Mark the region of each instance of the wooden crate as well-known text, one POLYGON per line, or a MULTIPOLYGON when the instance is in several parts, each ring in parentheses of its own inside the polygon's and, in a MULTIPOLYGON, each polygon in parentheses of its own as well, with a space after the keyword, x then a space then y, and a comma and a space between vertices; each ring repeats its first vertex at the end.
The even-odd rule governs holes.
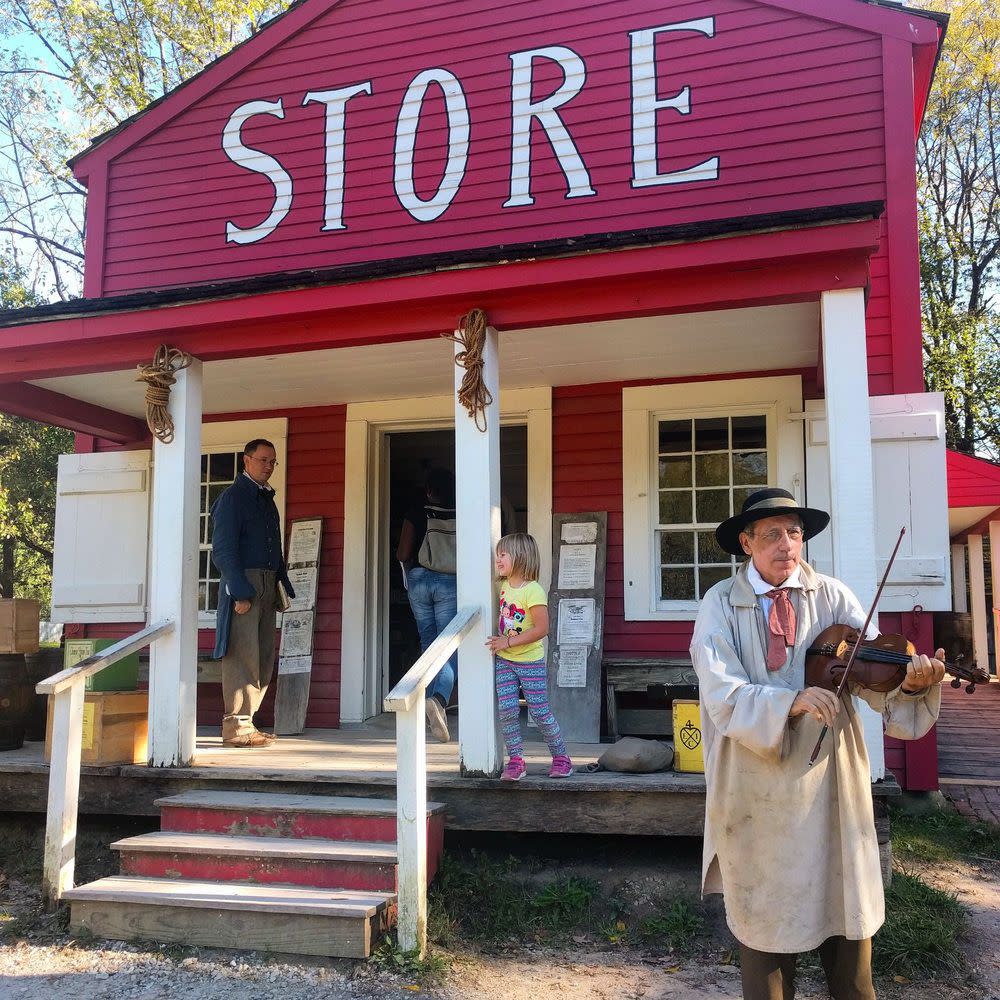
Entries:
MULTIPOLYGON (((148 691, 128 692, 86 692, 84 700, 84 717, 81 762, 87 764, 147 763, 148 723, 148 691)), ((51 752, 53 700, 50 696, 46 729, 45 760, 50 761, 51 752)))
POLYGON ((35 599, 0 599, 0 654, 27 653, 36 653, 39 648, 39 604, 35 599))

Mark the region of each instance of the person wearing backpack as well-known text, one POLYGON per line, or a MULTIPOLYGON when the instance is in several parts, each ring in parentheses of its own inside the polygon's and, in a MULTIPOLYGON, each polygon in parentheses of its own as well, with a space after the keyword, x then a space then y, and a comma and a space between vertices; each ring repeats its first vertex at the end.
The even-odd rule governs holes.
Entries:
MULTIPOLYGON (((397 552, 397 557, 406 572, 407 595, 420 637, 421 647, 424 652, 455 616, 457 609, 455 480, 452 472, 432 467, 425 478, 424 503, 415 505, 404 516, 397 552)), ((450 734, 445 711, 452 695, 457 677, 457 651, 447 662, 426 692, 425 712, 432 734, 442 743, 449 742, 450 734)))

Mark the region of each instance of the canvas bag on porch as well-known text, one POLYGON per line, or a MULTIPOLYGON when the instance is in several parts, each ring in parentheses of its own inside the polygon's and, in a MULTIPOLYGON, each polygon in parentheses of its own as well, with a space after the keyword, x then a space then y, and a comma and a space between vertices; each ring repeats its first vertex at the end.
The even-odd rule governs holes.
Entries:
POLYGON ((454 510, 427 504, 424 509, 427 519, 425 536, 418 552, 418 562, 424 568, 437 572, 455 575, 457 570, 456 521, 454 510))

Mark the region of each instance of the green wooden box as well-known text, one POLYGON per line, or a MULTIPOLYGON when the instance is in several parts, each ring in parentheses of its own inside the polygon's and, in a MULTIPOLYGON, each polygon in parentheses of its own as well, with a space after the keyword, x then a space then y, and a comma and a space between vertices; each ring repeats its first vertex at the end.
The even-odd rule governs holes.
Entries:
MULTIPOLYGON (((86 678, 85 690, 98 692, 135 691, 138 685, 139 661, 138 651, 107 667, 99 673, 86 678)), ((116 640, 104 638, 67 639, 64 648, 64 668, 68 668, 114 644, 116 640)))

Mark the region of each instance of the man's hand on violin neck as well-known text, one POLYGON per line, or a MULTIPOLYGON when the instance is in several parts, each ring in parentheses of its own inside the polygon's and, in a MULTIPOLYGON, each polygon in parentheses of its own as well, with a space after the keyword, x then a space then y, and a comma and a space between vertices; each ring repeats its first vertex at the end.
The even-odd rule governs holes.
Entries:
POLYGON ((809 715, 817 721, 831 727, 840 708, 840 702, 836 695, 832 692, 819 687, 808 687, 798 693, 789 711, 789 719, 802 715, 809 715))
POLYGON ((945 658, 945 651, 939 647, 933 658, 920 654, 912 655, 910 663, 907 667, 906 676, 901 685, 902 690, 910 692, 919 692, 940 683, 944 676, 945 670, 944 662, 945 658))

